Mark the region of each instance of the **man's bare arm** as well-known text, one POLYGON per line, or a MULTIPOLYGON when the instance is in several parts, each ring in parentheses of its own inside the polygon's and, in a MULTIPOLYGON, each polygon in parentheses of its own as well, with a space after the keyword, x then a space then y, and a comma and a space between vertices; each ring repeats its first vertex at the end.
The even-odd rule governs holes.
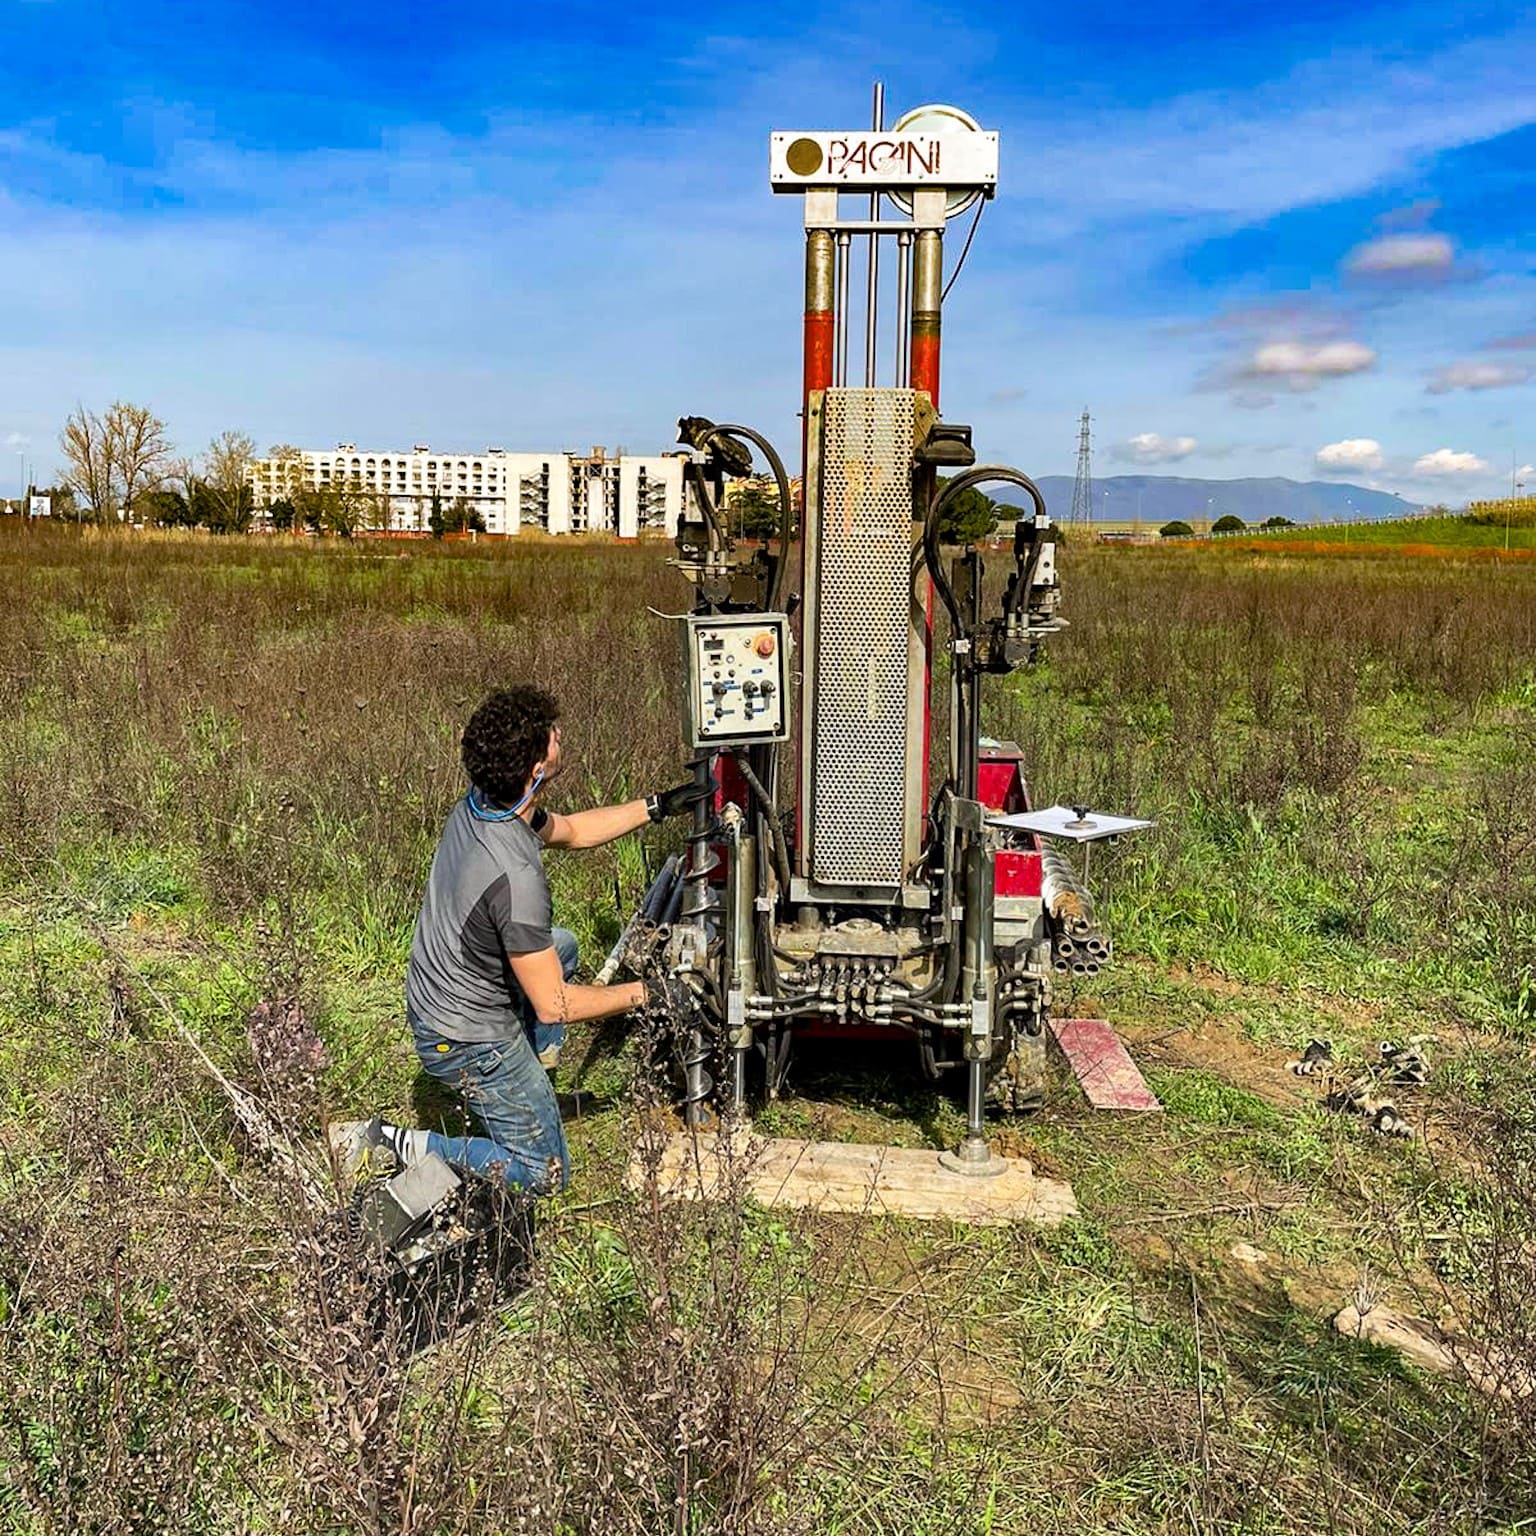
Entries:
POLYGON ((575 849, 598 847, 645 825, 649 820, 647 802, 642 798, 619 805, 596 808, 566 816, 551 814, 543 830, 543 839, 547 846, 575 849))
POLYGON ((532 1005, 540 1021, 547 1023, 570 1023, 604 1018, 643 1006, 646 999, 645 985, 640 982, 598 987, 565 981, 557 951, 552 946, 540 951, 508 956, 508 961, 519 986, 532 1005))

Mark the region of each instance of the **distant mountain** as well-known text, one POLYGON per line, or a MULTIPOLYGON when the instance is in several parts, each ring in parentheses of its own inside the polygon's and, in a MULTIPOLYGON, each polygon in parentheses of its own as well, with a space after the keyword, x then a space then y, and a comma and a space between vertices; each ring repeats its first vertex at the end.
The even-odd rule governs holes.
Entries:
MULTIPOLYGON (((1392 494, 1338 482, 1300 482, 1280 477, 1221 480, 1152 475, 1123 475, 1094 480, 1095 521, 1129 522, 1139 517, 1144 524, 1159 526, 1174 519, 1195 523, 1233 514, 1252 526, 1279 515, 1297 523, 1392 519, 1420 509, 1392 494)), ((1066 523, 1071 509, 1074 481, 1068 476, 1046 476, 1037 481, 1053 519, 1066 523)), ((981 488, 1001 501, 1017 506, 1027 500, 1023 492, 1009 486, 981 488)))

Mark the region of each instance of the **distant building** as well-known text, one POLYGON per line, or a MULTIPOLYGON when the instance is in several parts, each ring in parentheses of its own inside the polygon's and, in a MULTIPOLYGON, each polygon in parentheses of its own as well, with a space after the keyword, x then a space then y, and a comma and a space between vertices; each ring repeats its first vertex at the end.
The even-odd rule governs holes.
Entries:
POLYGON ((478 454, 440 453, 421 443, 409 450, 363 450, 344 442, 332 450, 298 450, 292 458, 269 457, 253 461, 248 472, 258 515, 302 485, 312 491, 346 485, 375 499, 375 526, 397 532, 425 532, 429 528, 434 495, 445 514, 459 502, 480 516, 488 533, 511 536, 531 527, 551 534, 605 532, 629 539, 649 530, 674 534, 683 503, 683 454, 609 456, 602 446, 587 454, 510 452, 492 447, 478 454))

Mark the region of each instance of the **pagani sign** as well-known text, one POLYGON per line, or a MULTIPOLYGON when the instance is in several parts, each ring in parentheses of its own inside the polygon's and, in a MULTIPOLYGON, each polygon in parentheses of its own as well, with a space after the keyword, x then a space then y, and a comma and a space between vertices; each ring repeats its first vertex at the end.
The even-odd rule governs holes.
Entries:
POLYGON ((777 132, 770 135, 770 183, 775 192, 803 191, 812 187, 875 189, 924 186, 992 191, 997 180, 998 134, 983 132, 919 133, 862 131, 849 133, 777 132))

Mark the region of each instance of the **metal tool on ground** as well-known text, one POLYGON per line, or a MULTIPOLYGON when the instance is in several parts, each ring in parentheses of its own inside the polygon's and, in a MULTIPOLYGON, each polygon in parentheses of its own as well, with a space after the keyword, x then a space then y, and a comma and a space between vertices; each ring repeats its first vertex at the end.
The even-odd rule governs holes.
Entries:
POLYGON ((1333 1064, 1333 1049, 1331 1040, 1314 1038, 1310 1040, 1300 1059, 1288 1063, 1289 1070, 1299 1076, 1312 1076, 1327 1071, 1333 1064))
POLYGON ((1008 1167, 987 1148, 986 1107, 1027 1108, 1041 1101, 1053 978, 1093 975, 1111 954, 1084 878, 1046 840, 1097 842, 1150 824, 1079 804, 1032 826, 1027 759, 1017 746, 982 736, 983 684, 1030 666, 1063 628, 1054 525, 1035 481, 1013 466, 977 464, 969 427, 940 414, 940 362, 946 222, 995 194, 999 138, 953 106, 920 106, 884 128, 880 93, 870 130, 772 133, 769 184, 803 209, 805 294, 800 496, 773 444, 752 428, 689 414, 678 423, 688 459, 675 565, 694 587, 694 607, 682 624, 685 694, 679 714, 694 771, 715 793, 695 814, 657 962, 689 985, 700 1015, 680 1043, 684 1103, 692 1120, 717 1081, 728 1114, 781 1091, 796 1043, 821 1036, 862 1043, 907 1038, 927 1076, 963 1079, 967 1130, 944 1164, 951 1174, 1000 1177, 1008 1167), (1000 599, 989 599, 984 550, 944 545, 952 513, 980 487, 1005 488, 1017 503, 1000 599), (750 545, 733 535, 728 486, 755 469, 766 470, 778 512, 774 537, 750 545), (863 388, 848 386, 850 268, 857 236, 868 240, 863 388), (872 268, 879 247, 894 248, 894 281, 882 290, 872 268), (877 377, 882 329, 892 337, 883 378, 877 377))
POLYGON ((1413 1126, 1399 1110, 1392 1090, 1423 1088, 1428 1079, 1428 1065, 1421 1047, 1431 1036, 1416 1036, 1405 1043, 1380 1041, 1375 1059, 1351 1077, 1334 1077, 1334 1070, 1338 1065, 1331 1040, 1311 1039, 1300 1059, 1288 1063, 1289 1069, 1298 1076, 1326 1076, 1325 1108, 1364 1119, 1377 1134, 1410 1141, 1416 1135, 1413 1126))

